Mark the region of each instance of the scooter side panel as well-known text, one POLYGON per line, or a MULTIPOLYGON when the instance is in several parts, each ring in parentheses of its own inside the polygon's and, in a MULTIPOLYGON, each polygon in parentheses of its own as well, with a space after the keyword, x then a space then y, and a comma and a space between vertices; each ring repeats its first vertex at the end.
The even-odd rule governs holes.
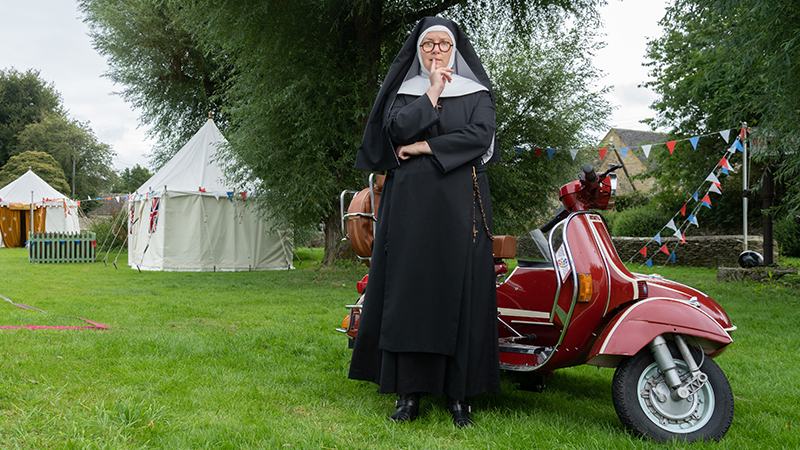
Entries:
POLYGON ((721 325, 709 315, 700 309, 682 301, 661 297, 654 297, 634 304, 612 320, 601 334, 588 355, 587 364, 608 367, 614 367, 620 358, 604 358, 609 355, 620 356, 633 356, 657 336, 666 333, 675 333, 695 336, 703 340, 704 351, 708 354, 718 354, 719 350, 732 342, 731 337, 721 325))
POLYGON ((555 353, 542 368, 557 368, 583 364, 590 349, 597 336, 593 333, 599 322, 604 321, 603 316, 606 309, 611 280, 600 245, 593 230, 593 217, 600 217, 593 214, 578 214, 571 217, 567 226, 567 240, 575 272, 570 274, 566 281, 566 286, 572 286, 575 274, 589 274, 592 282, 592 293, 588 302, 577 302, 571 291, 568 296, 562 291, 556 308, 560 309, 559 314, 554 314, 554 322, 560 325, 565 321, 565 332, 555 353))

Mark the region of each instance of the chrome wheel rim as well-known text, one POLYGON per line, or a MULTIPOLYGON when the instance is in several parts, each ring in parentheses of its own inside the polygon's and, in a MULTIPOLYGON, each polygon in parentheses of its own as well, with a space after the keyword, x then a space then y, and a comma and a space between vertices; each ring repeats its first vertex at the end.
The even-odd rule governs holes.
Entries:
MULTIPOLYGON (((715 406, 713 387, 708 381, 696 392, 685 399, 674 400, 670 394, 670 388, 666 383, 656 363, 652 362, 642 373, 637 383, 638 401, 643 411, 649 420, 665 431, 677 434, 683 434, 690 433, 702 428, 711 419, 715 406)), ((689 376, 688 369, 684 361, 675 359, 678 372, 682 379, 689 376)))

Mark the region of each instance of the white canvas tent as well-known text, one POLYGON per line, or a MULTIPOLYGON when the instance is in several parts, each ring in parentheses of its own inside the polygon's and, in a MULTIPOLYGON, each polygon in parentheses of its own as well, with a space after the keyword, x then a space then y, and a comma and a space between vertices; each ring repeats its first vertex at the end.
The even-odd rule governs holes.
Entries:
POLYGON ((186 271, 237 271, 283 269, 292 268, 292 242, 287 232, 270 232, 271 224, 265 222, 245 206, 246 196, 224 183, 222 171, 214 160, 217 149, 227 142, 210 118, 206 123, 177 154, 129 198, 130 233, 128 241, 130 267, 143 270, 186 271))
POLYGON ((0 247, 13 247, 22 246, 27 240, 27 233, 30 228, 30 207, 33 202, 34 211, 34 231, 61 232, 79 232, 80 228, 76 201, 71 200, 59 192, 38 176, 32 170, 28 171, 11 183, 0 189, 0 227, 2 231, 0 242, 0 247), (45 221, 42 227, 42 217, 45 221))

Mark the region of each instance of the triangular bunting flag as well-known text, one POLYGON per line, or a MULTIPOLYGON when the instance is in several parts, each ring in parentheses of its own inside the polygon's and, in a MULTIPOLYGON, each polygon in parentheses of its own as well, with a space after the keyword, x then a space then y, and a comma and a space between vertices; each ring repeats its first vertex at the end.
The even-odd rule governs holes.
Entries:
POLYGON ((661 240, 660 232, 656 234, 653 239, 660 245, 662 243, 661 240))
POLYGON ((554 153, 555 155, 556 150, 551 148, 548 148, 546 149, 549 159, 552 160, 554 153))
POLYGON ((599 152, 601 161, 603 160, 608 150, 609 149, 605 148, 603 149, 599 149, 599 152))
POLYGON ((669 259, 672 260, 673 263, 676 263, 675 256, 675 252, 673 251, 670 255, 669 259))
POLYGON ((707 206, 710 210, 711 208, 711 202, 710 198, 708 194, 706 194, 703 198, 701 203, 703 204, 701 205, 707 206))
POLYGON ((730 130, 725 130, 719 132, 721 136, 722 136, 726 143, 730 142, 729 141, 730 130))
POLYGON ((677 230, 677 228, 675 224, 673 219, 670 219, 669 223, 665 226, 675 231, 677 230))
POLYGON ((699 224, 694 214, 690 214, 687 220, 692 224, 693 224, 698 227, 699 227, 699 224))
POLYGON ((576 156, 580 150, 578 149, 571 149, 570 151, 573 161, 576 157, 576 156))
POLYGON ((645 245, 639 252, 641 254, 646 257, 647 255, 647 249, 645 245))
POLYGON ((722 167, 721 172, 723 174, 727 176, 728 174, 729 176, 729 171, 726 167, 722 167))
POLYGON ((534 148, 536 155, 538 159, 540 157, 543 150, 542 148, 534 148))
POLYGON ((648 266, 648 267, 652 268, 653 263, 652 262, 652 258, 651 258, 647 260, 646 263, 648 266))
POLYGON ((684 244, 686 243, 685 236, 685 234, 683 233, 681 234, 682 242, 680 243, 684 244))
POLYGON ((682 238, 682 232, 681 234, 680 230, 676 230, 673 236, 677 238, 682 238))
POLYGON ((743 147, 740 141, 736 139, 735 144, 734 144, 738 151, 743 152, 743 147))
POLYGON ((730 166, 726 158, 723 157, 718 164, 718 166, 722 166, 724 168, 730 169, 730 166))
POLYGON ((680 211, 683 216, 686 216, 686 206, 688 205, 684 204, 680 211))
POLYGON ((709 192, 712 192, 718 194, 722 194, 722 193, 719 186, 721 186, 718 184, 712 184, 712 185, 709 190, 709 192))
POLYGON ((660 248, 660 252, 661 251, 666 254, 669 255, 670 253, 668 249, 666 244, 665 244, 660 248))
POLYGON ((650 144, 646 144, 648 145, 642 145, 641 147, 645 155, 645 156, 649 158, 649 154, 651 150, 652 145, 650 144))
POLYGON ((710 174, 709 174, 705 181, 711 181, 712 183, 719 184, 720 182, 716 175, 715 176, 713 172, 710 174))
POLYGON ((699 136, 697 136, 689 139, 692 145, 694 150, 698 149, 697 148, 697 145, 699 141, 699 136))
POLYGON ((699 190, 700 189, 696 190, 692 197, 693 197, 694 201, 697 202, 699 198, 699 190))
POLYGON ((676 141, 671 141, 666 143, 667 147, 669 150, 670 154, 673 154, 674 148, 676 144, 676 141))
POLYGON ((623 161, 625 159, 629 149, 629 147, 623 147, 619 149, 621 150, 620 151, 622 156, 623 161))

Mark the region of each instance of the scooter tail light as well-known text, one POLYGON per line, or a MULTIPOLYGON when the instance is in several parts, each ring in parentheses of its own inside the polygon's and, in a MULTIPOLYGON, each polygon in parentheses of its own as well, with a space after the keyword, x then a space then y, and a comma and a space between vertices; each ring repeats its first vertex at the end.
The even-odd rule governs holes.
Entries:
POLYGON ((577 301, 580 303, 585 303, 590 302, 592 295, 592 279, 590 274, 578 273, 579 289, 579 293, 577 301))

